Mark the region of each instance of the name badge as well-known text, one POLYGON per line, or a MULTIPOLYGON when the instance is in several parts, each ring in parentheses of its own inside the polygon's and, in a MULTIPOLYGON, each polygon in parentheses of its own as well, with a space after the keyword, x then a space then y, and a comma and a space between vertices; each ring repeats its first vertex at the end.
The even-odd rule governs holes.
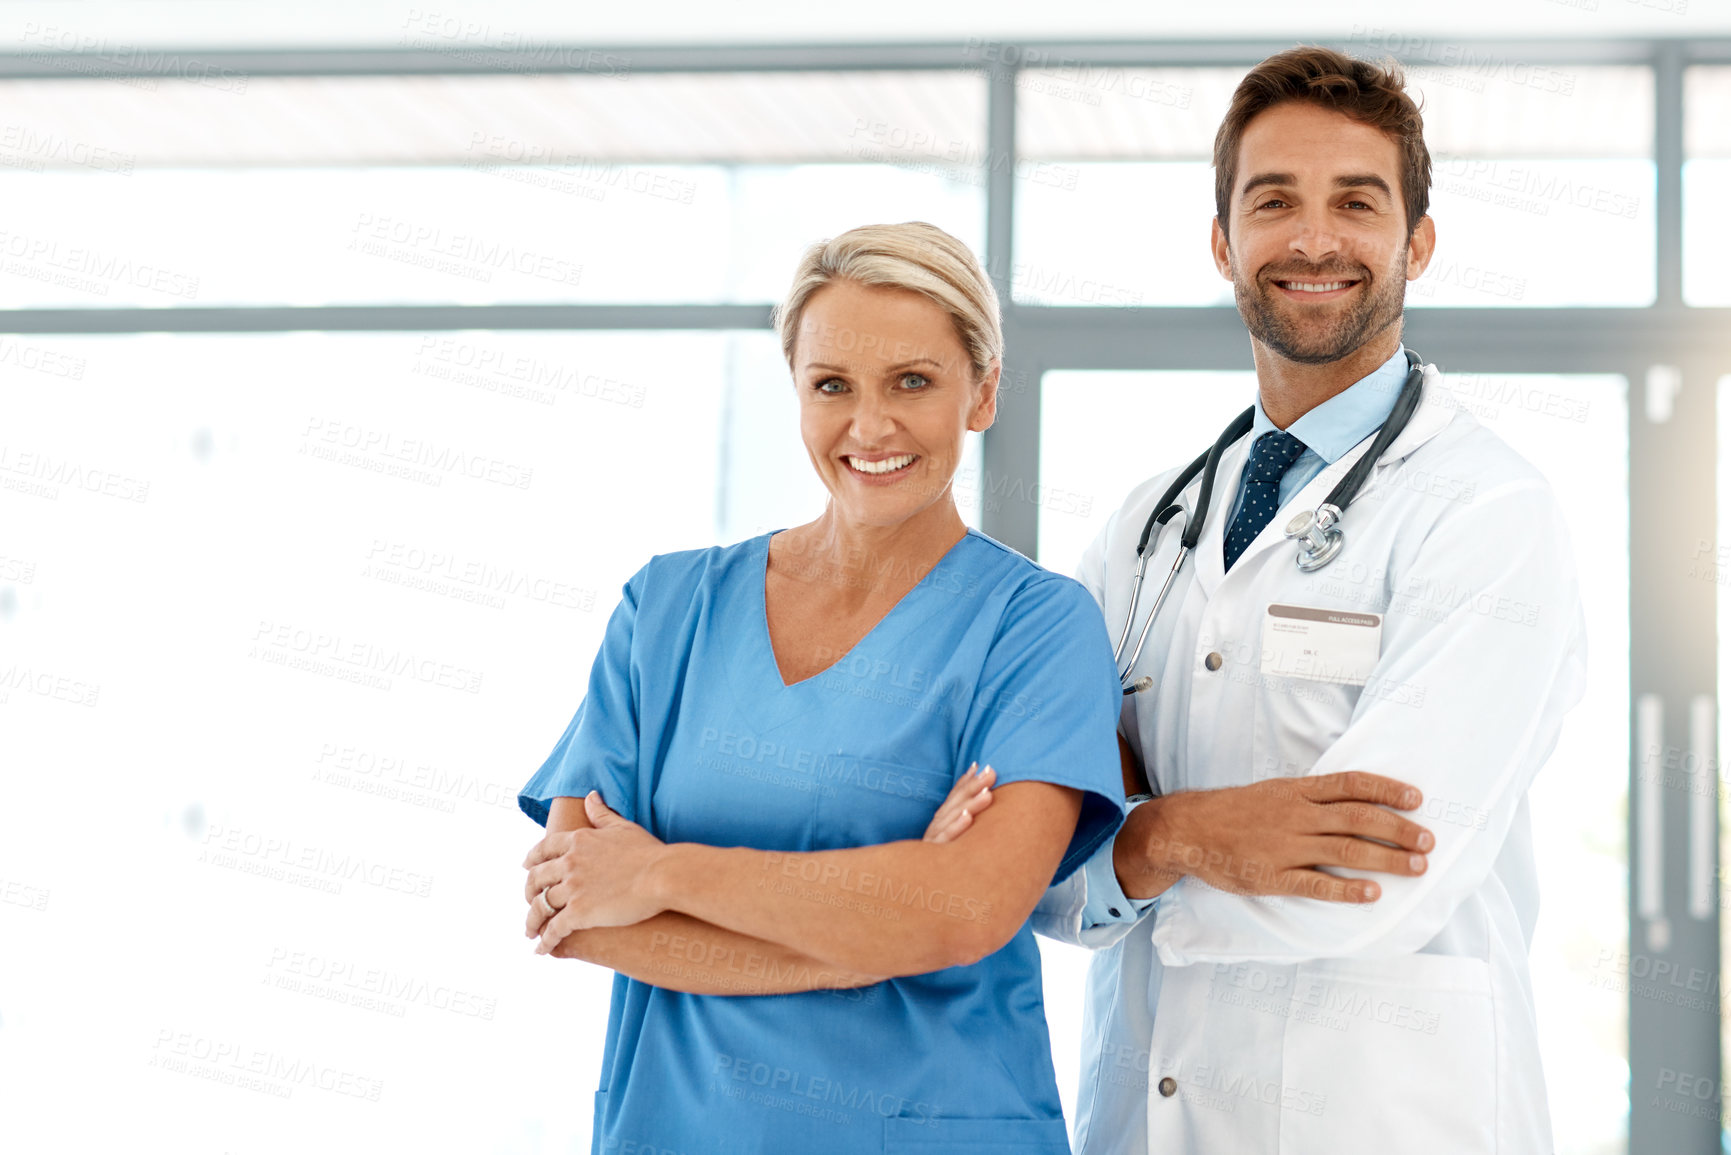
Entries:
POLYGON ((1380 655, 1381 615, 1305 606, 1269 604, 1263 626, 1260 670, 1263 674, 1303 678, 1345 685, 1364 685, 1380 655))

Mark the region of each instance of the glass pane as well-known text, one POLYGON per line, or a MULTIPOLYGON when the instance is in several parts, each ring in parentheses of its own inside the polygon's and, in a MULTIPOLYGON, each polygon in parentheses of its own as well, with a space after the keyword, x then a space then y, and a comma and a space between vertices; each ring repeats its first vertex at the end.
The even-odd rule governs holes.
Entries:
MULTIPOLYGON (((1627 770, 1628 728, 1627 384, 1618 376, 1451 374, 1448 382, 1464 408, 1545 472, 1563 503, 1575 546, 1591 649, 1588 697, 1569 715, 1555 753, 1529 793, 1543 905, 1531 961, 1557 1150, 1562 1155, 1614 1155, 1626 1147, 1628 1104, 1626 977, 1615 974, 1615 960, 1627 957, 1627 770)), ((1042 564, 1070 573, 1084 548, 1136 483, 1198 455, 1255 393, 1253 373, 1053 371, 1045 374, 1042 397, 1041 482, 1091 496, 1093 506, 1083 517, 1042 509, 1038 554, 1042 564)), ((1048 1002, 1061 1090, 1074 1074, 1080 1036, 1076 994, 1087 961, 1083 952, 1043 942, 1049 962, 1048 1002)))
POLYGON ((1041 380, 1040 485, 1054 493, 1077 493, 1084 499, 1041 507, 1039 520, 1038 559, 1044 566, 1070 575, 1086 549, 1135 485, 1164 470, 1193 459, 1217 438, 1230 419, 1254 402, 1256 377, 1252 371, 1064 371, 1048 371, 1041 380))
MULTIPOLYGON (((0 80, 10 122, 0 128, 0 186, 9 214, 0 242, 0 307, 163 306, 197 304, 770 302, 779 298, 803 247, 863 222, 923 219, 946 228, 979 252, 984 245, 984 80, 969 72, 685 74, 630 75, 605 62, 583 75, 232 78, 226 85, 146 77, 135 82, 0 80)), ((1038 169, 1028 179, 1065 179, 1038 169)))
MULTIPOLYGON (((1470 56, 1456 68, 1418 64, 1408 77, 1425 110, 1427 143, 1433 155, 1432 215, 1438 226, 1438 249, 1427 275, 1408 288, 1410 306, 1600 306, 1649 304, 1655 292, 1652 70, 1640 67, 1556 67, 1499 56, 1470 56)), ((1062 179, 1020 182, 1017 189, 1015 299, 1049 305, 1230 305, 1232 287, 1216 273, 1209 250, 1209 222, 1214 212, 1211 142, 1243 69, 1096 69, 1055 59, 1018 73, 1018 138, 1024 159, 1052 163, 1062 179)), ((1436 42, 1409 46, 1423 60, 1463 59, 1436 42)))
MULTIPOLYGON (((1551 65, 1466 46, 1409 41, 1398 54, 1417 61, 1407 69, 1408 86, 1422 103, 1427 144, 1434 155, 1470 154, 1489 157, 1649 157, 1652 150, 1653 75, 1649 67, 1551 65), (1452 57, 1471 60, 1455 67, 1424 62, 1452 57)), ((1233 91, 1248 68, 1187 68, 1133 69, 1092 66, 1057 54, 1027 53, 1018 72, 1017 155, 1036 160, 1208 160, 1233 91)))
POLYGON ((1451 386, 1470 413, 1512 445, 1548 478, 1562 504, 1574 547, 1588 633, 1589 679, 1585 697, 1568 716, 1553 754, 1529 791, 1541 903, 1530 964, 1557 1155, 1619 1155, 1627 1149, 1630 1077, 1627 1058, 1628 974, 1617 974, 1617 960, 1629 957, 1627 848, 1629 716, 1628 385, 1621 375, 1452 374, 1451 386))
POLYGON ((769 302, 779 299, 805 246, 864 222, 924 219, 949 230, 978 252, 984 247, 984 202, 980 183, 893 165, 645 166, 610 164, 571 166, 498 166, 461 168, 139 169, 126 176, 94 170, 0 171, 0 190, 9 208, 8 226, 0 238, 0 307, 93 307, 245 304, 438 303, 769 302))
POLYGON ((822 494, 777 495, 748 463, 773 458, 785 479, 809 472, 788 410, 759 425, 738 398, 792 396, 773 335, 752 333, 466 333, 16 338, 1 409, 0 718, 0 1084, 0 1150, 63 1149, 67 1118, 79 1118, 81 1149, 129 1148, 140 1134, 174 1135, 177 1150, 221 1150, 267 1123, 280 1150, 317 1150, 339 1131, 351 1150, 586 1151, 590 1112, 570 1110, 571 1088, 595 1086, 609 998, 606 970, 536 959, 504 904, 535 828, 516 811, 515 794, 569 721, 621 585, 651 556, 816 516, 822 494), (549 1009, 574 1041, 554 1068, 522 1064, 549 1039, 549 1009), (90 911, 98 909, 127 960, 89 947, 90 911), (280 1074, 297 1061, 344 1080, 341 1092, 280 1074), (125 860, 128 901, 114 902, 115 859, 125 860), (101 1083, 106 1109, 89 1112, 85 1088, 101 1083), (474 1103, 519 1103, 507 1119, 474 1103))
MULTIPOLYGON (((9 111, 0 149, 48 167, 156 167, 468 164, 747 163, 860 160, 869 147, 905 149, 975 165, 984 150, 985 86, 980 74, 962 71, 869 72, 633 73, 627 54, 560 47, 524 58, 526 68, 580 58, 585 71, 569 74, 266 77, 216 73, 188 53, 176 56, 189 79, 150 76, 124 81, 0 80, 0 102, 9 111)), ((148 63, 152 55, 139 51, 132 63, 148 63)))
POLYGON ((1437 227, 1437 248, 1426 274, 1408 287, 1408 305, 1479 306, 1641 306, 1653 303, 1656 290, 1654 166, 1650 160, 1489 159, 1482 157, 1437 157, 1433 162, 1432 216, 1437 227))
MULTIPOLYGON (((1731 695, 1731 644, 1727 644, 1727 628, 1731 621, 1731 523, 1731 375, 1716 382, 1717 444, 1716 543, 1701 543, 1690 563, 1689 575, 1717 584, 1718 658, 1717 760, 1712 770, 1718 813, 1719 859, 1715 884, 1720 932, 1720 961, 1713 988, 1719 1003, 1722 1063, 1731 1058, 1731 999, 1726 996, 1722 977, 1727 959, 1731 959, 1731 917, 1727 917, 1731 899, 1731 807, 1726 806, 1731 793, 1731 733, 1724 704, 1731 695)), ((1731 1149, 1731 1120, 1722 1086, 1700 1108, 1719 1112, 1723 1143, 1731 1149)), ((1660 781, 1683 785, 1678 769, 1692 772, 1694 765, 1666 767, 1660 781)), ((1647 989, 1659 998, 1676 993, 1660 986, 1649 968, 1647 989)), ((1688 795, 1691 803, 1696 796, 1691 788, 1688 795)))
POLYGON ((1731 119, 1724 114, 1731 105, 1731 67, 1693 67, 1685 71, 1685 162, 1683 171, 1683 295, 1687 305, 1731 307, 1731 276, 1725 271, 1731 263, 1731 222, 1719 207, 1723 189, 1731 180, 1731 119))

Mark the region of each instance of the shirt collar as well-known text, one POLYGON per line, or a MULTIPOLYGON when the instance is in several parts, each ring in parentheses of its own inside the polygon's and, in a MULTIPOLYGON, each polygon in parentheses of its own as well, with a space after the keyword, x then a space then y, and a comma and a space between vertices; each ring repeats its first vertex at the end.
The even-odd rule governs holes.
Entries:
MULTIPOLYGON (((1388 417, 1407 375, 1408 368, 1403 344, 1387 361, 1351 386, 1300 416, 1286 430, 1330 465, 1378 428, 1388 417)), ((1276 428, 1263 410, 1258 392, 1250 435, 1251 444, 1263 434, 1276 428)))

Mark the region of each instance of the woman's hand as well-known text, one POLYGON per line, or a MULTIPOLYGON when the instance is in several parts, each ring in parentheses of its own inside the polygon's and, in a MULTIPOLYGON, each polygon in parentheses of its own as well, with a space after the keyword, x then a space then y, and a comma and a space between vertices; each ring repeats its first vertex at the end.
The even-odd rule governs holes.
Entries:
POLYGON ((976 773, 976 762, 956 783, 932 819, 922 838, 925 842, 942 843, 953 841, 971 827, 974 818, 992 802, 990 786, 995 779, 995 771, 989 766, 976 773))
POLYGON ((606 807, 597 791, 585 797, 585 811, 593 828, 549 834, 531 850, 523 865, 528 869, 525 893, 531 907, 525 933, 540 936, 537 953, 548 954, 572 931, 596 927, 634 925, 665 910, 649 893, 648 874, 659 861, 666 845, 638 824, 628 821, 606 807), (548 918, 539 897, 544 889, 555 914, 548 918))

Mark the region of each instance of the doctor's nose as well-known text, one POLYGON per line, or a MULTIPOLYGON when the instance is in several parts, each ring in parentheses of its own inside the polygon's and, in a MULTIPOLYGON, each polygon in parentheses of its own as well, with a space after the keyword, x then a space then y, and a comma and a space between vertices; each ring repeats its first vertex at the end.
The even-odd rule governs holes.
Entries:
POLYGON ((1294 253, 1299 254, 1314 262, 1319 262, 1324 258, 1338 254, 1340 250, 1340 234, 1328 221, 1314 217, 1307 217, 1298 222, 1297 231, 1289 243, 1289 247, 1294 253))

